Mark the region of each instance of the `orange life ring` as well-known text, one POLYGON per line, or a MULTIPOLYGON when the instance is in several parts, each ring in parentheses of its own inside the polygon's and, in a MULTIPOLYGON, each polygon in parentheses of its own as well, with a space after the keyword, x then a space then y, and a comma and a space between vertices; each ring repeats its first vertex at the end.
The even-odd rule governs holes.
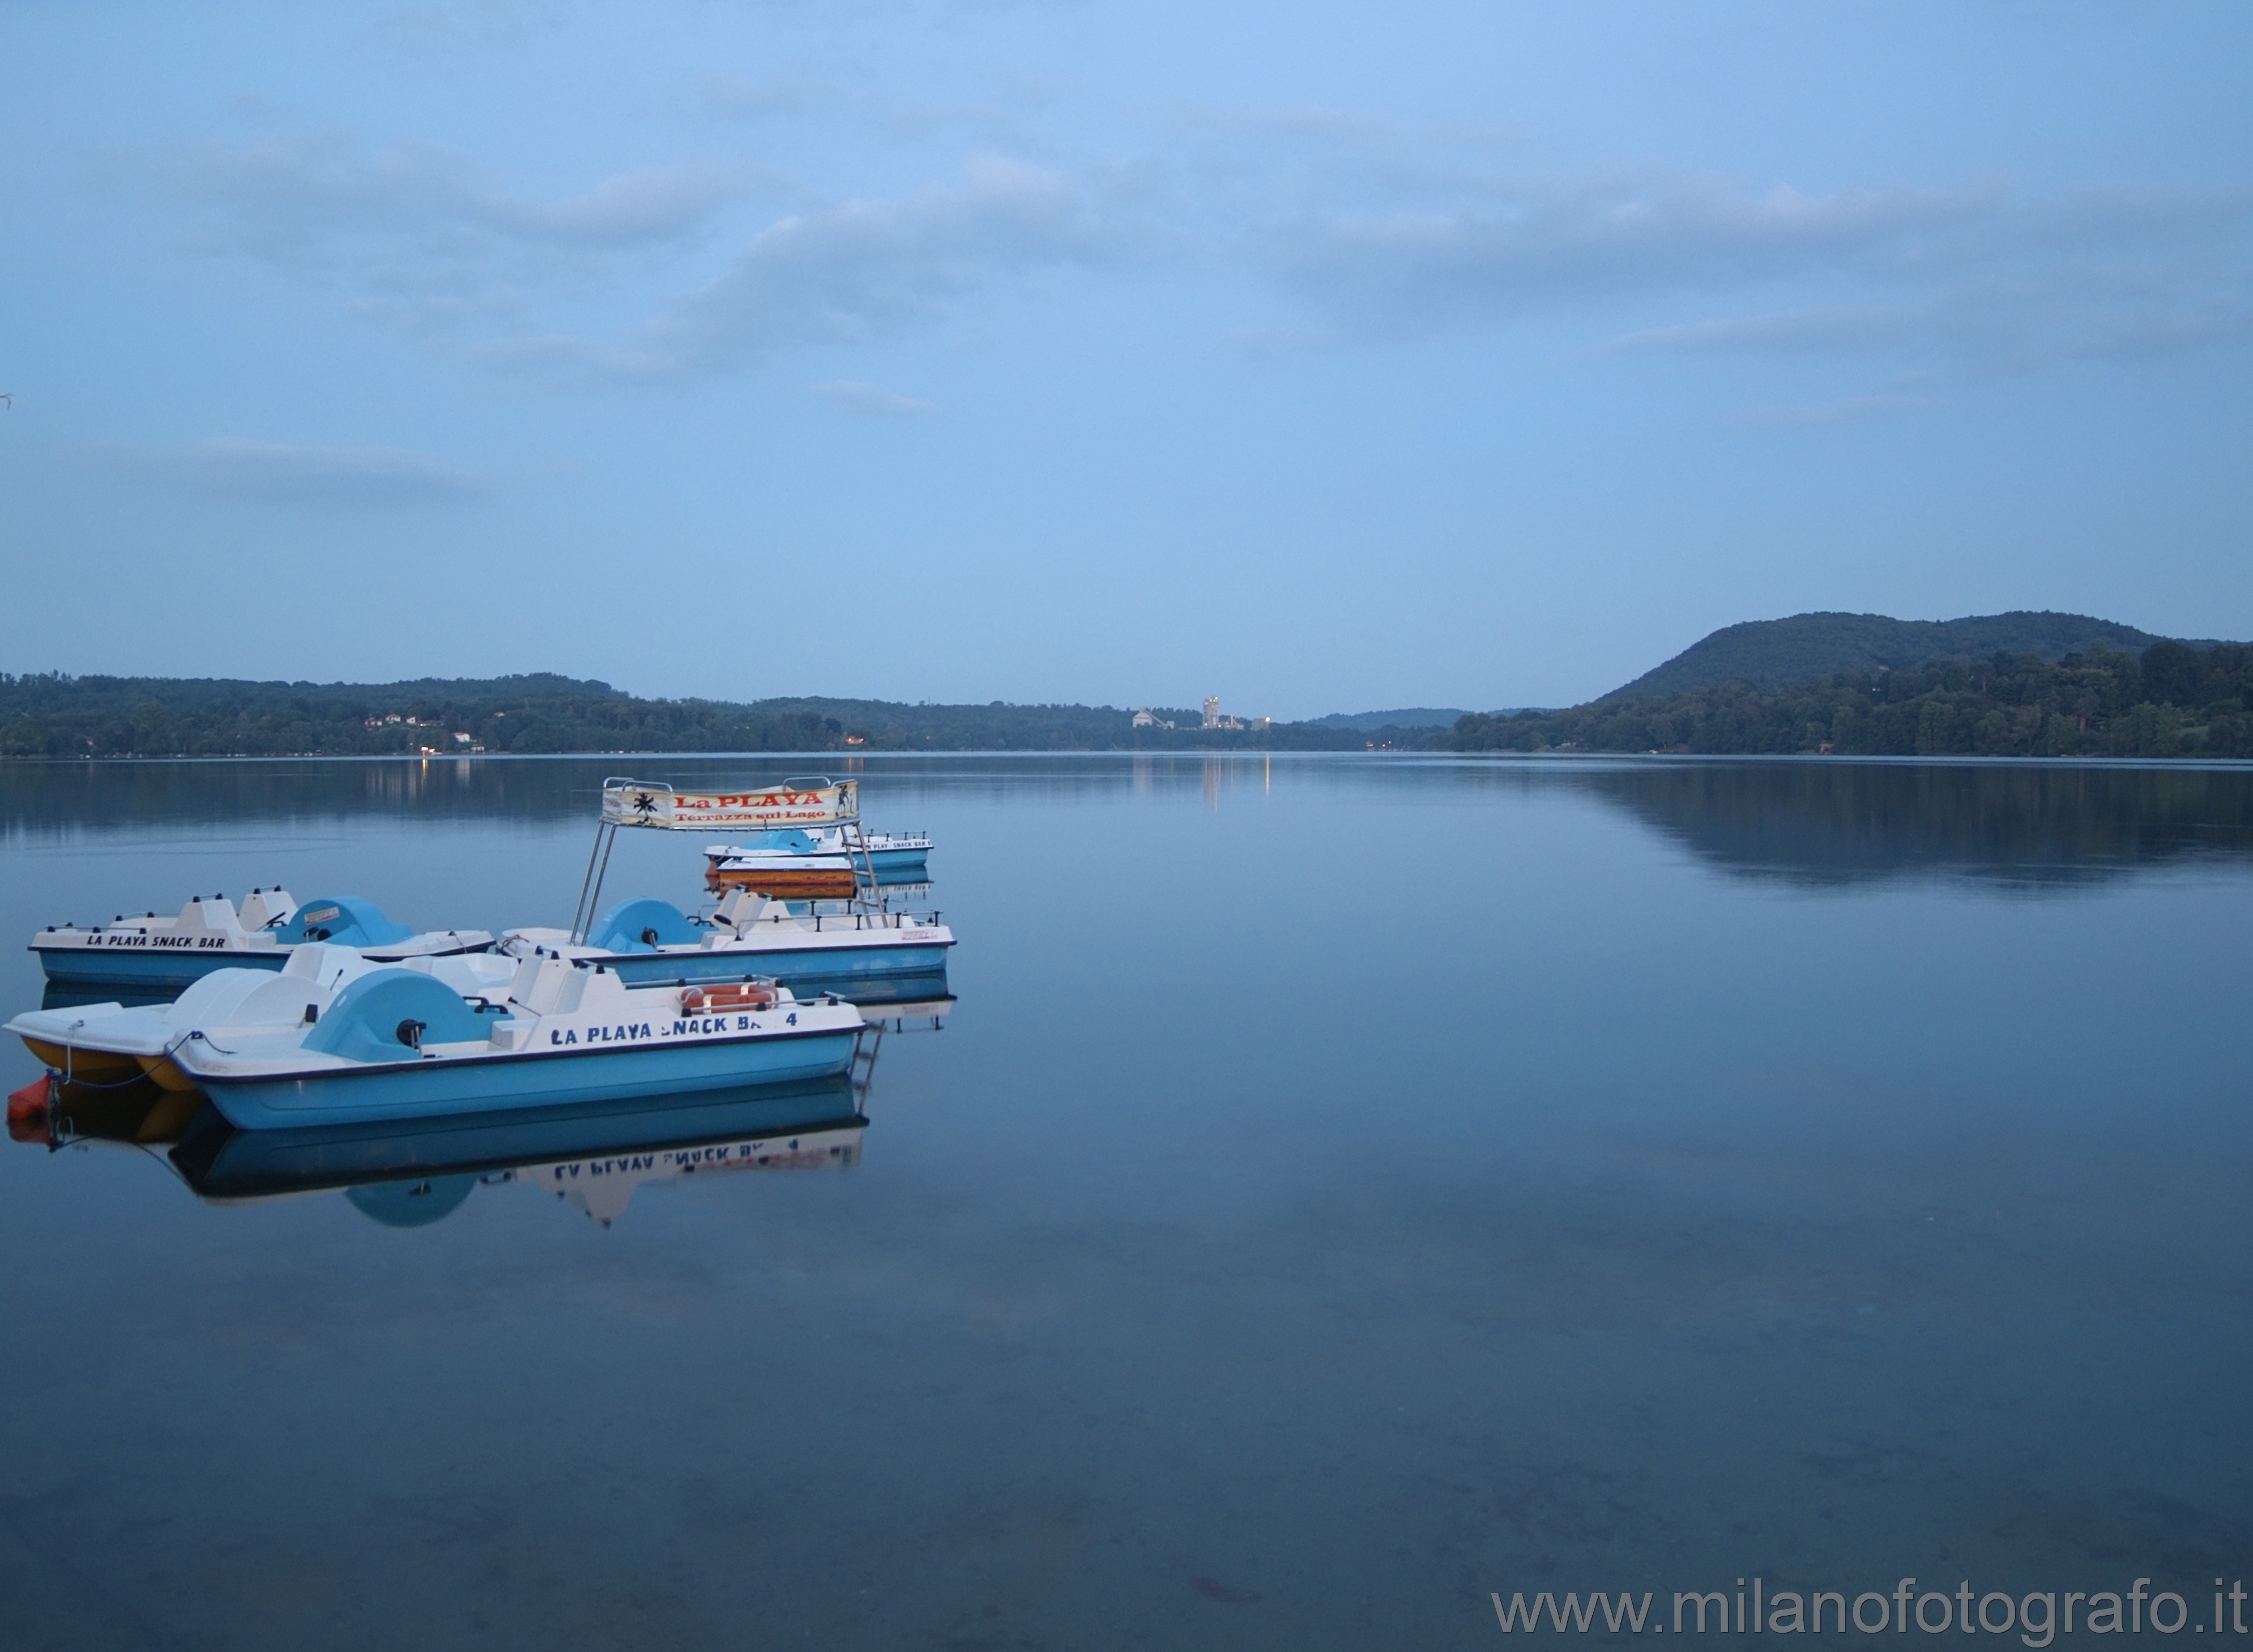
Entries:
POLYGON ((680 996, 682 1011, 692 1014, 707 1009, 764 1008, 778 1001, 775 987, 760 982, 746 982, 684 987, 680 996))

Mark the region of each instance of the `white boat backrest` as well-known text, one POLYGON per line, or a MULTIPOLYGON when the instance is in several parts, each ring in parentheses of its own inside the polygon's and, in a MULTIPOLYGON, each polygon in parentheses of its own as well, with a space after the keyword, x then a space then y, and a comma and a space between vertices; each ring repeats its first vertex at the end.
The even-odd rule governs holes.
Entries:
MULTIPOLYGON (((245 1001, 260 988, 275 984, 279 978, 274 971, 254 968, 222 968, 208 972, 189 986, 164 1014, 166 1019, 185 1028, 234 1025, 245 1001)), ((290 981, 289 992, 310 990, 304 981, 290 981)))
POLYGON ((295 911, 296 903, 289 893, 277 888, 272 890, 255 890, 244 901, 240 917, 241 927, 247 931, 262 930, 278 920, 284 919, 295 911))
POLYGON ((310 982, 317 981, 332 991, 341 984, 378 966, 368 962, 357 949, 341 944, 316 942, 298 944, 292 949, 282 972, 289 978, 310 982))
POLYGON ((572 1009, 579 1014, 624 1014, 631 1007, 626 995, 629 989, 624 979, 614 972, 604 969, 575 971, 580 984, 580 992, 572 1009))
POLYGON ((720 903, 715 915, 716 922, 733 930, 739 935, 750 925, 763 920, 779 921, 790 916, 787 902, 772 900, 756 891, 739 887, 731 889, 720 903))
POLYGON ((511 987, 519 970, 515 961, 502 955, 471 953, 405 959, 403 965, 427 972, 466 999, 481 998, 498 999, 511 987))
POLYGON ((175 934, 215 934, 238 936, 243 932, 244 927, 232 903, 223 897, 192 898, 184 905, 176 921, 175 934))
POLYGON ((257 1025, 312 1025, 328 1009, 338 990, 333 982, 296 979, 267 972, 267 979, 249 991, 221 1024, 236 1027, 257 1025))
POLYGON ((554 957, 534 956, 522 961, 508 990, 509 998, 536 1015, 568 1012, 576 1006, 579 990, 576 983, 585 973, 574 968, 568 960, 554 957))

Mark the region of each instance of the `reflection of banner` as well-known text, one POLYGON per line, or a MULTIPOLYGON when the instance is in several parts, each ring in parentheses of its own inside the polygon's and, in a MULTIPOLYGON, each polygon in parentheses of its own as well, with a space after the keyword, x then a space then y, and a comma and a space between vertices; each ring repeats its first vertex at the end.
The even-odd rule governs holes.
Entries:
POLYGON ((824 825, 857 819, 857 782, 848 781, 807 790, 775 789, 730 792, 676 791, 663 788, 627 785, 605 786, 603 801, 603 819, 612 825, 687 831, 739 831, 824 825))

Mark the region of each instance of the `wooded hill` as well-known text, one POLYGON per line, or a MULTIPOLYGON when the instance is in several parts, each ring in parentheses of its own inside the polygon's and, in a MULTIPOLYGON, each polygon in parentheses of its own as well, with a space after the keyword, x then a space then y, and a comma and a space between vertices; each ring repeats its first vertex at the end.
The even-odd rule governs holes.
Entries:
POLYGON ((1565 711, 1468 716, 1429 744, 1466 752, 1558 750, 1929 756, 2253 756, 2253 648, 2229 643, 2199 646, 2162 638, 2138 654, 2096 643, 2053 660, 2036 652, 1929 661, 1909 668, 1833 672, 1796 685, 1768 687, 1741 679, 1669 694, 1641 695, 1627 690, 1565 711))
POLYGON ((1836 675, 1908 670, 1934 662, 2035 653, 2052 662, 2101 643, 2111 650, 2138 654, 2161 638, 2131 627, 2082 615, 2019 610, 1946 621, 1903 621, 1880 615, 1817 612, 1732 625, 1715 631, 1668 661, 1602 698, 1604 701, 1655 698, 1740 681, 1762 687, 1784 687, 1836 675))
POLYGON ((792 697, 750 703, 640 699, 601 682, 542 674, 484 680, 421 680, 378 686, 0 673, 0 756, 20 757, 215 756, 390 756, 429 754, 722 751, 1229 749, 1352 749, 1419 742, 1429 729, 1366 731, 1299 723, 1205 731, 1197 712, 1174 708, 1157 712, 1177 728, 1134 728, 1132 710, 1073 705, 910 705, 875 701, 792 697))
POLYGON ((1943 622, 1905 622, 1869 615, 1813 614, 1727 627, 1614 694, 1570 709, 1470 714, 1435 729, 1424 708, 1207 731, 1189 708, 1152 708, 1176 728, 1134 728, 1130 710, 1077 705, 935 705, 810 697, 749 701, 642 700, 601 682, 546 674, 362 685, 0 674, 0 756, 20 757, 517 753, 1218 749, 1554 751, 2003 756, 2253 756, 2253 649, 2233 643, 2181 643, 2085 616, 2018 612, 1943 622))

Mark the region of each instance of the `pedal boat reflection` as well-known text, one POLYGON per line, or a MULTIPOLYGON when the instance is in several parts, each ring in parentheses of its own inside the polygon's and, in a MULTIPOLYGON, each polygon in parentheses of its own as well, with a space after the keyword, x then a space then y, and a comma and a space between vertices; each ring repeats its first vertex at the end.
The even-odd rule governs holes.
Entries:
POLYGON ((845 1169, 858 1162, 867 1120, 859 1104, 865 1087, 842 1073, 824 1079, 638 1105, 576 1109, 566 1114, 459 1119, 442 1126, 244 1132, 233 1129, 212 1109, 196 1116, 169 1157, 190 1188, 208 1202, 233 1204, 340 1188, 360 1212, 387 1225, 424 1225, 457 1208, 478 1187, 519 1186, 550 1194, 606 1227, 619 1217, 638 1188, 729 1170, 845 1169))

